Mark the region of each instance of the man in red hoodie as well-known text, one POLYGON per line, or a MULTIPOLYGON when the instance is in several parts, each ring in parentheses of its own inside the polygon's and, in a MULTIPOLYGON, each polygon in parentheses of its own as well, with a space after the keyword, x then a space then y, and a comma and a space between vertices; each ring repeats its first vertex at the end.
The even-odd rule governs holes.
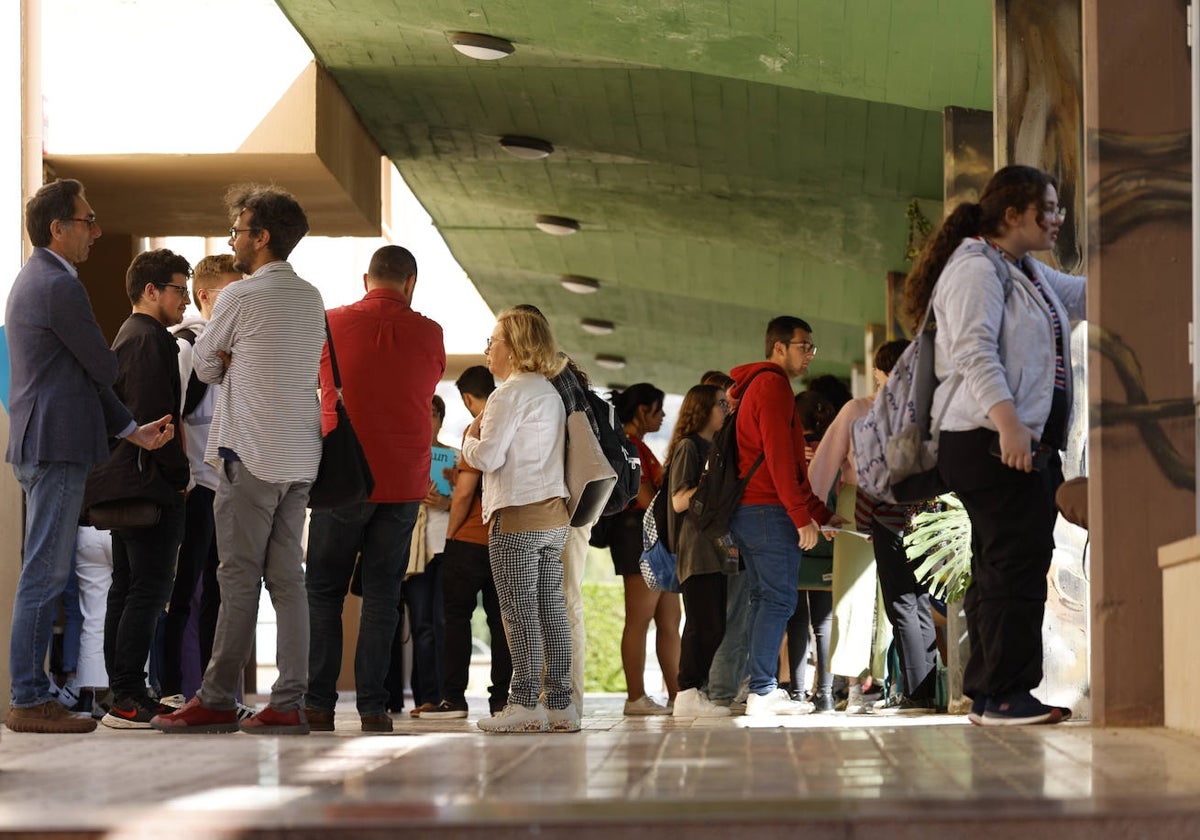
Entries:
POLYGON ((740 503, 730 522, 731 533, 745 564, 750 600, 747 670, 749 685, 746 714, 750 716, 811 713, 812 704, 793 701, 777 684, 779 650, 788 620, 796 607, 798 575, 802 552, 816 546, 821 525, 838 526, 844 522, 813 495, 807 476, 804 430, 796 409, 790 381, 804 375, 816 350, 810 325, 797 317, 781 316, 769 321, 765 337, 765 361, 739 366, 730 372, 736 383, 730 394, 739 400, 736 431, 739 454, 739 475, 746 475, 760 456, 764 458, 746 487, 740 503))

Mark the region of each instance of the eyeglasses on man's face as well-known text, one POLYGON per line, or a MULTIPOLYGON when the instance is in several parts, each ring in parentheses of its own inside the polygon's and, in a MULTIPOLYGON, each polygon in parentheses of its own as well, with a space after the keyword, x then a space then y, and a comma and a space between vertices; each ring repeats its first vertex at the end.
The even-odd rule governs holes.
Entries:
POLYGON ((98 226, 97 217, 93 214, 85 217, 67 217, 59 220, 65 222, 77 222, 85 224, 89 227, 98 226))
POLYGON ((174 289, 180 296, 185 298, 189 297, 189 291, 186 285, 173 284, 167 283, 154 283, 155 286, 161 289, 174 289))
POLYGON ((237 238, 238 233, 243 232, 254 232, 260 229, 255 227, 238 228, 236 225, 231 227, 229 231, 230 239, 232 240, 237 238))
POLYGON ((811 356, 815 356, 818 349, 816 345, 806 340, 802 340, 800 341, 788 341, 783 343, 789 346, 798 346, 805 355, 811 356))

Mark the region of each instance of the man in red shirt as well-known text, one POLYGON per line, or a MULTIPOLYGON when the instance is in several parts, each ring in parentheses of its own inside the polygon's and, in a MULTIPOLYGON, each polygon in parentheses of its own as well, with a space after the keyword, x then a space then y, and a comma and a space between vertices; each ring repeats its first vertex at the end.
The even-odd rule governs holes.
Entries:
MULTIPOLYGON (((385 685, 414 522, 430 484, 431 401, 446 364, 441 326, 410 308, 418 271, 413 254, 400 246, 385 246, 374 253, 363 282, 367 292, 359 302, 327 312, 342 383, 345 407, 362 444, 377 485, 369 501, 332 510, 314 510, 310 520, 306 577, 311 629, 306 714, 311 730, 332 730, 342 652, 342 608, 357 557, 361 566, 363 602, 355 660, 356 703, 363 732, 391 732, 385 685)), ((322 356, 320 374, 323 434, 335 426, 335 395, 327 346, 322 356)))
POLYGON ((788 621, 796 606, 798 575, 802 552, 816 546, 821 525, 839 526, 843 521, 814 496, 807 478, 804 433, 789 380, 804 376, 816 351, 810 324, 794 316, 780 316, 768 323, 765 339, 766 361, 739 366, 730 372, 736 383, 729 395, 739 400, 736 424, 740 475, 746 475, 761 455, 763 459, 747 486, 729 527, 745 564, 750 600, 747 670, 749 681, 746 715, 804 714, 812 711, 812 704, 793 701, 777 684, 779 650, 788 621), (762 371, 751 383, 749 377, 762 371))

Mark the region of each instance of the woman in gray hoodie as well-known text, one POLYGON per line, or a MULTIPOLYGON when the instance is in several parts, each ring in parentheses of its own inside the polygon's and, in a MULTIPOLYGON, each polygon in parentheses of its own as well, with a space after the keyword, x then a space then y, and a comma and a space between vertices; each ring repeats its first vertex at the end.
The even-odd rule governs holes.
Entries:
POLYGON ((940 383, 934 396, 933 417, 941 417, 938 462, 940 475, 963 502, 972 522, 973 576, 964 604, 973 649, 964 674, 964 693, 973 698, 971 721, 984 725, 1056 723, 1071 715, 1069 709, 1042 704, 1029 693, 1042 681, 1042 625, 1055 522, 1054 492, 1062 480, 1059 452, 1065 441, 1071 405, 1070 321, 1084 317, 1086 280, 1054 270, 1029 254, 1052 249, 1066 213, 1059 207, 1055 177, 1032 167, 1008 166, 995 173, 976 203, 962 203, 927 244, 906 281, 905 310, 917 325, 931 300, 936 326, 936 374, 940 383))

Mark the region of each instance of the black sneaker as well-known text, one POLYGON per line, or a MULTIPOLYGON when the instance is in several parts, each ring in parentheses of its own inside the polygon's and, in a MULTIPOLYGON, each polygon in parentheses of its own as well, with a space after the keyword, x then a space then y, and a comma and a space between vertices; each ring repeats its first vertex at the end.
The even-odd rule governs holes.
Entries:
POLYGON ((466 719, 468 716, 468 707, 466 701, 458 702, 443 699, 435 708, 421 712, 420 720, 466 719))
POLYGON ((150 722, 156 715, 168 713, 175 710, 163 707, 148 698, 124 698, 114 702, 110 709, 101 720, 102 725, 115 729, 151 729, 150 722))
POLYGON ((987 699, 985 711, 979 723, 984 726, 1055 724, 1064 720, 1063 711, 1060 707, 1043 704, 1027 692, 1014 692, 1009 694, 987 699))
POLYGON ((811 698, 814 708, 815 713, 831 713, 835 711, 835 701, 831 691, 817 691, 811 698))

